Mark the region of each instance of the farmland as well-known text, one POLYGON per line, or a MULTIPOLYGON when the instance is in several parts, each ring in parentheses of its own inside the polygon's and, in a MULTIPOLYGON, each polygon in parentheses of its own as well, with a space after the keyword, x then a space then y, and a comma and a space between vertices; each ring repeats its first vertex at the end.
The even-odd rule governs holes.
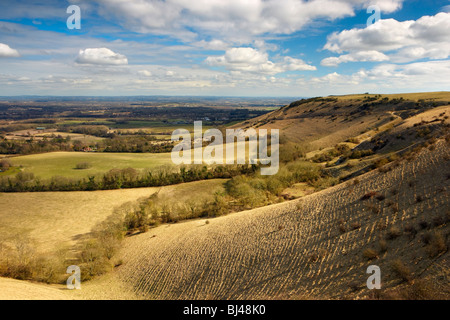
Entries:
POLYGON ((171 163, 171 157, 170 153, 154 154, 147 153, 143 154, 111 153, 66 152, 56 152, 52 153, 48 153, 33 155, 22 156, 11 158, 11 162, 16 166, 22 166, 24 171, 32 172, 37 176, 43 179, 48 179, 55 176, 62 176, 72 178, 86 178, 91 175, 101 174, 115 168, 123 169, 131 167, 139 170, 156 168, 171 163), (76 164, 85 162, 91 165, 88 169, 80 170, 76 168, 76 164))

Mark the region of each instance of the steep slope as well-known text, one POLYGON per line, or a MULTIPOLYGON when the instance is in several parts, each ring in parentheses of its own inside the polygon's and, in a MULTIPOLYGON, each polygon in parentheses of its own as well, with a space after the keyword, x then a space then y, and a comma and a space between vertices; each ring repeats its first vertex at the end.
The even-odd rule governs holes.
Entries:
POLYGON ((436 292, 448 297, 450 293, 448 268, 449 262, 449 192, 450 182, 448 142, 440 139, 432 150, 424 149, 412 160, 403 160, 389 170, 370 172, 354 180, 306 197, 301 200, 238 213, 211 220, 209 224, 202 220, 162 226, 147 233, 127 239, 121 255, 124 263, 116 272, 115 277, 141 297, 152 299, 205 299, 330 298, 335 299, 364 297, 371 294, 365 285, 368 276, 365 271, 369 265, 377 265, 381 267, 383 290, 399 289, 406 279, 421 279, 429 276, 436 292), (375 251, 371 258, 366 249, 375 251))

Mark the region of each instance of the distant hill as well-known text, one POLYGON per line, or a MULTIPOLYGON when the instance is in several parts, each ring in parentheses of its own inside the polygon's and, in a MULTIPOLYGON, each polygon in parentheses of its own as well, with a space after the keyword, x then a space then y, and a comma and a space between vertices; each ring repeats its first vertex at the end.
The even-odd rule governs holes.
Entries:
POLYGON ((356 95, 324 97, 305 99, 294 102, 280 109, 254 119, 234 125, 233 128, 244 128, 279 129, 281 136, 287 140, 308 145, 309 150, 331 147, 350 138, 360 136, 370 130, 375 129, 387 124, 398 124, 397 118, 405 119, 440 106, 444 106, 450 104, 450 92, 439 92, 433 93, 396 94, 392 95, 356 95))

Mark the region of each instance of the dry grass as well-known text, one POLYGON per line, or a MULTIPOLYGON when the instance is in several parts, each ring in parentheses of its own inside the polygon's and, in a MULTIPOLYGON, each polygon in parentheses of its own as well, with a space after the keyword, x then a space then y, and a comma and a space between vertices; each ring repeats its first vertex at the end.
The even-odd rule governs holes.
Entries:
MULTIPOLYGON (((409 162, 398 160, 391 170, 384 172, 376 170, 360 176, 350 192, 345 183, 305 197, 299 202, 284 203, 207 220, 202 219, 161 226, 126 239, 118 256, 118 263, 112 272, 85 284, 81 292, 68 292, 67 297, 79 299, 111 299, 130 298, 163 299, 263 299, 269 297, 289 297, 342 299, 367 297, 371 294, 364 286, 367 266, 374 258, 383 271, 383 288, 394 291, 417 281, 414 277, 427 276, 436 282, 447 277, 449 259, 447 238, 449 233, 448 216, 449 200, 447 192, 450 181, 447 177, 450 155, 445 141, 437 141, 433 148, 415 152, 409 162)), ((137 189, 80 193, 0 194, 0 232, 25 234, 34 239, 40 247, 50 249, 54 243, 73 243, 87 234, 96 223, 105 219, 115 206, 150 194, 154 189, 137 189)), ((305 120, 300 127, 298 120, 275 113, 279 119, 260 128, 281 126, 285 135, 310 136, 316 146, 332 146, 360 130, 376 123, 379 113, 345 122, 328 120, 315 115, 305 120)), ((160 196, 168 202, 175 201, 185 202, 194 197, 208 194, 213 188, 200 183, 161 188, 160 196)), ((422 297, 433 297, 433 288, 411 287, 410 291, 396 294, 399 298, 422 297)))
MULTIPOLYGON (((387 97, 390 99, 397 99, 402 97, 409 100, 417 101, 421 99, 425 99, 433 101, 450 101, 450 92, 446 91, 441 92, 434 92, 412 93, 388 94, 383 94, 381 98, 387 97)), ((368 96, 373 97, 377 94, 356 94, 358 95, 353 95, 335 96, 340 100, 348 100, 363 99, 368 96)))
MULTIPOLYGON (((386 221, 390 230, 394 227, 402 232, 407 225, 426 217, 441 215, 448 206, 448 196, 437 189, 447 181, 441 172, 448 167, 443 157, 448 153, 443 143, 438 143, 433 153, 421 152, 413 162, 403 162, 396 168, 385 174, 372 172, 360 177, 360 182, 349 196, 345 184, 340 185, 303 198, 301 216, 296 208, 296 202, 280 204, 212 219, 210 224, 205 224, 205 220, 194 221, 159 227, 144 234, 127 239, 121 254, 124 263, 118 271, 117 277, 125 284, 134 286, 137 293, 145 298, 172 299, 241 299, 288 295, 318 298, 322 297, 333 298, 355 297, 355 294, 364 296, 370 293, 364 289, 353 292, 348 284, 353 282, 364 283, 364 271, 369 258, 376 258, 374 253, 367 257, 361 256, 363 247, 380 248, 377 261, 384 273, 383 287, 395 288, 400 280, 410 281, 413 275, 421 273, 429 267, 430 261, 423 244, 417 236, 412 243, 409 237, 397 237, 395 241, 390 241, 388 251, 386 242, 382 243, 385 232, 380 232, 377 227, 380 221, 386 221), (378 216, 364 210, 365 203, 358 200, 374 186, 382 186, 388 201, 394 196, 404 210, 395 215, 389 210, 383 210, 378 216), (341 221, 363 221, 360 231, 341 233, 335 228, 345 224, 341 221), (416 173, 414 194, 407 184, 412 172, 416 173), (419 203, 415 202, 415 194, 423 194, 425 200, 419 203), (388 191, 395 187, 399 192, 392 196, 388 191), (351 257, 358 255, 360 260, 351 257), (403 261, 401 266, 396 259, 403 261)), ((440 259, 449 259, 445 253, 440 259)))
POLYGON ((0 278, 0 300, 65 300, 70 299, 70 296, 65 293, 63 286, 47 285, 39 284, 28 282, 4 278, 0 278))
POLYGON ((33 241, 36 248, 43 251, 52 250, 57 246, 65 244, 70 246, 86 236, 95 225, 103 221, 112 213, 114 209, 128 202, 134 202, 141 198, 148 197, 158 191, 161 197, 172 203, 185 202, 195 194, 201 197, 222 188, 223 180, 209 180, 159 188, 148 188, 85 192, 58 192, 36 193, 8 193, 0 194, 0 234, 2 239, 12 239, 18 235, 27 236, 33 241))

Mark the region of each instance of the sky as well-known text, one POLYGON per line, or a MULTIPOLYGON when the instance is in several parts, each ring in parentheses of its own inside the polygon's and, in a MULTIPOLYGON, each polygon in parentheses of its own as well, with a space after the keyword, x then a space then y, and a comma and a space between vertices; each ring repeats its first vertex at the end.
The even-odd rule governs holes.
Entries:
POLYGON ((236 96, 305 97, 360 93, 397 93, 439 91, 450 91, 450 1, 387 0, 115 0, 0 0, 0 96, 30 95, 77 96, 185 95, 200 96, 236 96), (75 4, 79 9, 79 20, 76 11, 67 9, 75 4), (79 21, 80 29, 73 28, 79 21))

